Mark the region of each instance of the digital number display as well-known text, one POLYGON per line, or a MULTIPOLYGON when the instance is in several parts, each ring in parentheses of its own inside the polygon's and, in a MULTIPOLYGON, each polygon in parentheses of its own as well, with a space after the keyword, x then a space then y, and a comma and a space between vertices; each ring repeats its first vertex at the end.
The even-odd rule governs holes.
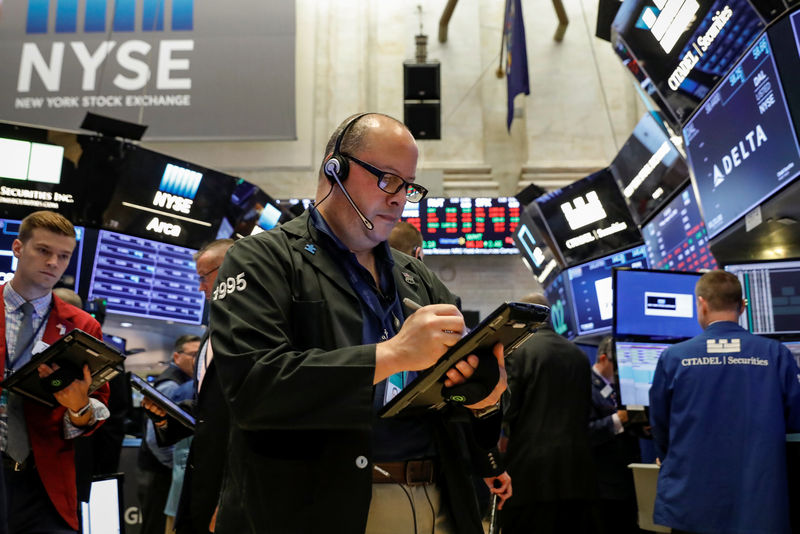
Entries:
POLYGON ((520 220, 520 204, 514 197, 486 198, 464 198, 427 198, 418 204, 406 203, 401 219, 415 226, 422 233, 424 254, 444 255, 517 254, 518 250, 514 243, 513 234, 520 220))

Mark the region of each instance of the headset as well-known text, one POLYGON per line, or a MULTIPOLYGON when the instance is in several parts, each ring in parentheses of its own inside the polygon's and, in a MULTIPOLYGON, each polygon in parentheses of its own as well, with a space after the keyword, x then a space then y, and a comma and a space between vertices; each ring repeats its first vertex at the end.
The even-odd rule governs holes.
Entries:
POLYGON ((352 199, 342 182, 345 181, 349 173, 349 162, 346 157, 342 155, 340 151, 343 140, 349 129, 360 119, 370 113, 363 113, 356 116, 347 123, 338 136, 335 143, 333 151, 326 159, 323 165, 323 171, 331 183, 335 182, 340 188, 348 201, 360 218, 365 227, 369 230, 374 230, 374 224, 365 216, 352 199))

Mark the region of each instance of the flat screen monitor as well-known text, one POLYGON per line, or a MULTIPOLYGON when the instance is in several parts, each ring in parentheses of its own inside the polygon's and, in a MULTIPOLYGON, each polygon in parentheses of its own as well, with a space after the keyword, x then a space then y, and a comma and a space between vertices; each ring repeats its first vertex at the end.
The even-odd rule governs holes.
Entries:
MULTIPOLYGON (((0 284, 5 284, 12 279, 17 268, 17 258, 13 255, 12 245, 18 234, 21 221, 10 219, 0 219, 0 284)), ((75 226, 76 238, 76 245, 69 263, 57 286, 71 289, 77 293, 79 289, 80 272, 84 241, 84 227, 75 226)))
POLYGON ((514 241, 525 264, 540 284, 545 288, 562 271, 561 267, 552 250, 546 243, 544 237, 545 233, 542 229, 542 225, 536 221, 541 221, 535 204, 531 204, 520 214, 520 221, 513 234, 514 241))
POLYGON ((740 325, 755 334, 783 334, 800 333, 800 260, 729 265, 724 268, 738 277, 742 285, 743 296, 748 302, 745 312, 739 317, 740 325))
POLYGON ((687 123, 682 132, 709 237, 713 238, 777 191, 789 184, 800 172, 800 147, 791 119, 768 37, 764 34, 754 44, 687 123))
POLYGON ((648 270, 619 269, 614 271, 614 337, 639 336, 651 338, 680 340, 694 337, 702 332, 697 317, 694 292, 695 285, 702 274, 648 270))
POLYGON ((102 298, 106 300, 108 313, 160 319, 192 324, 201 324, 206 299, 198 289, 198 280, 192 255, 195 250, 133 236, 101 230, 98 237, 89 291, 89 299, 102 298))
POLYGON ((538 205, 554 241, 558 247, 567 266, 575 265, 625 248, 642 241, 641 234, 630 213, 619 189, 609 169, 604 169, 557 191, 548 193, 536 199, 538 205))
POLYGON ((118 153, 110 167, 116 178, 116 183, 103 214, 101 228, 161 241, 184 247, 199 248, 216 238, 219 227, 228 207, 221 199, 230 198, 237 181, 234 177, 203 167, 169 157, 134 145, 120 143, 118 153))
POLYGON ((709 247, 707 233, 694 192, 693 188, 686 187, 670 201, 642 228, 650 268, 663 270, 688 271, 712 270, 717 268, 717 263, 709 247))
POLYGON ((217 234, 217 238, 238 238, 259 233, 270 229, 289 218, 281 208, 281 204, 257 186, 239 178, 231 195, 229 204, 217 234))
POLYGON ((687 163, 673 144, 662 120, 656 113, 652 112, 643 116, 626 142, 609 167, 637 224, 641 224, 670 197, 675 190, 689 180, 689 172, 687 163))
POLYGON ((616 341, 615 346, 615 351, 620 393, 620 403, 627 406, 649 406, 649 391, 652 383, 656 365, 662 353, 671 344, 660 343, 616 341))
POLYGON ((577 334, 582 335, 607 333, 611 331, 613 315, 613 282, 612 275, 614 267, 647 268, 646 254, 644 245, 601 258, 579 266, 572 267, 566 271, 572 296, 576 323, 577 334))
POLYGON ((665 101, 675 119, 682 124, 713 87, 721 77, 725 76, 742 53, 764 27, 764 23, 754 8, 745 0, 624 0, 612 24, 613 39, 623 41, 665 101))
POLYGON ((86 534, 120 534, 124 532, 123 521, 122 473, 97 477, 91 482, 89 502, 81 502, 81 533, 86 534))
POLYGON ((482 198, 455 197, 451 198, 434 198, 425 198, 421 203, 406 203, 401 219, 415 226, 422 233, 424 255, 472 255, 495 254, 518 254, 512 235, 520 219, 520 204, 514 197, 482 198))
POLYGON ((784 341, 783 343, 791 352, 799 367, 800 365, 800 341, 784 341))
POLYGON ((556 333, 570 339, 576 337, 577 331, 575 327, 575 322, 572 301, 569 290, 569 286, 565 277, 567 273, 562 273, 555 277, 550 285, 545 288, 544 294, 548 301, 551 309, 550 318, 552 327, 556 333))

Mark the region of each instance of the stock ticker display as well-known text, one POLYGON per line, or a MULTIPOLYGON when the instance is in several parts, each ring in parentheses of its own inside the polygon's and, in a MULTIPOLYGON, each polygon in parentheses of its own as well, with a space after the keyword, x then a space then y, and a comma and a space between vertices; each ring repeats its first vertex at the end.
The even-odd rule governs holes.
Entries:
POLYGON ((427 198, 418 204, 406 203, 401 219, 415 226, 422 233, 424 254, 436 255, 517 254, 518 250, 514 244, 513 233, 519 223, 521 210, 519 202, 514 197, 486 198, 468 198, 427 198))
POLYGON ((736 65, 728 76, 688 122, 683 130, 688 155, 696 183, 708 235, 712 238, 787 184, 800 172, 800 150, 768 38, 763 34, 736 65))
POLYGON ((198 324, 202 321, 205 297, 198 289, 198 279, 192 257, 195 250, 137 237, 101 230, 99 234, 89 290, 89 299, 102 298, 107 302, 107 311, 111 313, 198 324))
POLYGON ((648 223, 642 229, 646 247, 649 267, 653 269, 697 272, 702 269, 712 270, 717 268, 717 263, 709 248, 707 232, 693 190, 689 186, 673 199, 648 223))
POLYGON ((728 265, 724 268, 738 277, 742 285, 743 297, 747 299, 748 305, 739 320, 741 326, 757 334, 771 334, 800 333, 800 261, 771 262, 733 265, 728 265))

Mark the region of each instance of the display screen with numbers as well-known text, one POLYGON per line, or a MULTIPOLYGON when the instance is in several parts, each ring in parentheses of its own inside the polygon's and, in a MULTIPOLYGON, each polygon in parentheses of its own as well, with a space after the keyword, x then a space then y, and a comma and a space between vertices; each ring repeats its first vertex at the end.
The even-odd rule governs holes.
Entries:
POLYGON ((752 209, 793 180, 800 172, 800 147, 794 130, 769 40, 767 35, 762 35, 741 59, 687 123, 682 131, 709 238, 713 238, 752 209))
POLYGON ((518 250, 514 244, 513 233, 519 223, 521 210, 519 202, 514 197, 482 198, 453 197, 455 198, 427 198, 417 204, 407 203, 401 219, 417 227, 422 232, 424 253, 432 255, 517 254, 518 250))

